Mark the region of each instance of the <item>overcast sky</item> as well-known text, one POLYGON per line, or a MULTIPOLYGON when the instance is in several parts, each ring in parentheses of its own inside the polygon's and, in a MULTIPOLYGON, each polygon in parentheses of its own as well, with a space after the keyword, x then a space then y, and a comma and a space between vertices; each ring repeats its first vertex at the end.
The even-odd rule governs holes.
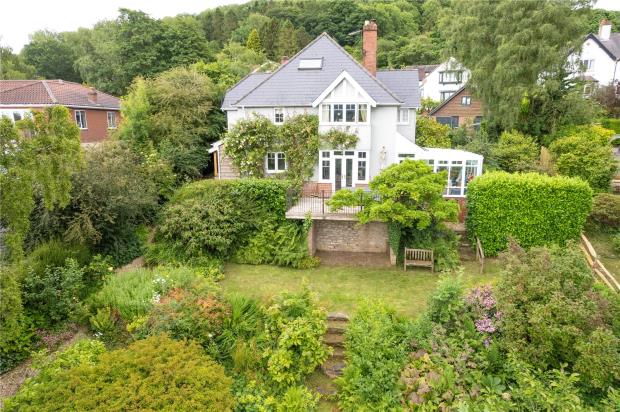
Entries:
MULTIPOLYGON (((96 22, 106 19, 113 19, 117 16, 119 7, 141 10, 157 18, 184 13, 194 14, 220 5, 236 3, 243 3, 247 0, 86 0, 3 0, 0 9, 0 44, 9 46, 17 53, 28 41, 28 37, 32 32, 43 29, 47 29, 59 32, 75 30, 80 27, 92 27, 96 22)), ((620 10, 620 0, 599 0, 596 7, 616 10, 620 10)))

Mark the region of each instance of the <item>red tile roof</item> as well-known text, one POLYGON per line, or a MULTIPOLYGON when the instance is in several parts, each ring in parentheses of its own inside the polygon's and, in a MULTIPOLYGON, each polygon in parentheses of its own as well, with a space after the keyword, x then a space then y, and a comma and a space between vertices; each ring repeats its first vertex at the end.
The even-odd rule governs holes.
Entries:
POLYGON ((21 105, 53 105, 58 104, 70 107, 81 107, 104 108, 120 109, 120 99, 89 87, 77 83, 60 80, 0 80, 0 106, 21 105))

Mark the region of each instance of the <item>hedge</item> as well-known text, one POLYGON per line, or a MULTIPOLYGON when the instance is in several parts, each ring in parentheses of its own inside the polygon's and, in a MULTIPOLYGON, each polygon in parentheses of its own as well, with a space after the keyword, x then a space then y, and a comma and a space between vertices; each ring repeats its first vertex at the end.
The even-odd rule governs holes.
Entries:
POLYGON ((504 172, 491 172, 478 177, 468 185, 468 214, 466 222, 468 235, 473 243, 477 236, 481 242, 486 255, 493 256, 507 247, 509 237, 515 238, 523 247, 527 247, 557 243, 561 244, 570 239, 578 238, 591 208, 593 191, 582 179, 559 176, 552 177, 535 173, 511 174, 504 172))

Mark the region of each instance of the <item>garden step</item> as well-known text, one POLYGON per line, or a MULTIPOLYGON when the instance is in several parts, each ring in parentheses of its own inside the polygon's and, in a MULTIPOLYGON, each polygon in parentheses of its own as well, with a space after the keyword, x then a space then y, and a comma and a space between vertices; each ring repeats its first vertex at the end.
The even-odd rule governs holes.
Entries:
POLYGON ((324 339, 324 343, 330 346, 335 347, 343 347, 344 345, 344 335, 342 334, 333 334, 329 333, 325 335, 324 339))
POLYGON ((334 359, 343 360, 344 358, 344 348, 342 347, 332 347, 333 350, 330 358, 334 359))
POLYGON ((348 325, 348 322, 344 321, 328 321, 327 333, 340 334, 344 333, 348 325))
POLYGON ((330 359, 325 362, 321 365, 321 369, 325 375, 332 379, 336 378, 342 375, 342 372, 346 365, 345 365, 344 361, 340 360, 334 360, 330 359))
POLYGON ((348 322, 349 318, 347 314, 339 312, 330 312, 332 313, 328 313, 327 318, 328 321, 341 321, 348 322))

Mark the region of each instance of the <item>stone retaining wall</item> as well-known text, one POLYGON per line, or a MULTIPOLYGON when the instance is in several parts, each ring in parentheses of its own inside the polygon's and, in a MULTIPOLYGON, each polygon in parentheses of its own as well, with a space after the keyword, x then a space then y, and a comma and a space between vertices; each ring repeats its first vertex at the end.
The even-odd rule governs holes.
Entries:
POLYGON ((364 225, 360 225, 355 221, 329 220, 315 220, 313 223, 312 235, 308 239, 312 239, 312 243, 308 242, 310 250, 327 251, 360 252, 383 253, 388 253, 388 231, 386 223, 378 222, 372 222, 364 225))

